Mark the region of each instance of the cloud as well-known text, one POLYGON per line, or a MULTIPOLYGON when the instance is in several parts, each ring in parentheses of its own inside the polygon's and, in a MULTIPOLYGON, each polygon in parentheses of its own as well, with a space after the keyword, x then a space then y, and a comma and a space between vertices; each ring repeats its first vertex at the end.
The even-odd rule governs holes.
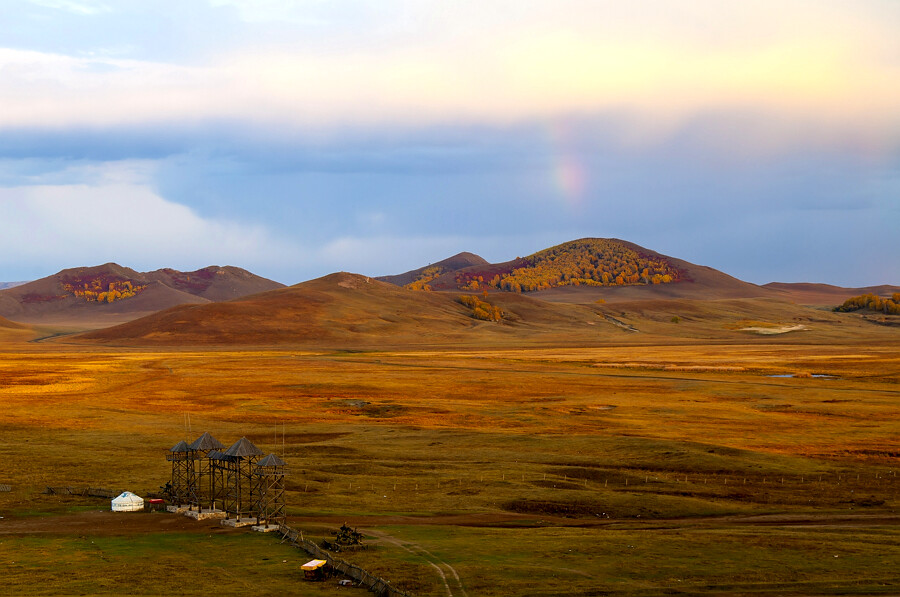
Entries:
POLYGON ((104 2, 88 1, 84 0, 80 1, 72 0, 29 0, 30 3, 43 7, 64 11, 80 15, 93 15, 108 12, 112 9, 104 2))
MULTIPOLYGON (((328 20, 339 41, 292 45, 283 43, 218 47, 201 62, 185 63, 77 56, 11 49, 0 50, 0 92, 3 102, 0 130, 165 126, 174 131, 217 123, 282 131, 286 135, 308 135, 312 130, 327 133, 350 128, 421 127, 465 123, 499 126, 576 114, 619 113, 623 143, 639 146, 658 143, 698 117, 713 114, 748 115, 754 123, 736 132, 753 134, 734 142, 734 130, 711 129, 708 134, 745 152, 749 146, 765 151, 795 144, 853 144, 884 153, 900 145, 900 85, 900 44, 895 36, 896 14, 880 15, 872 2, 850 15, 833 3, 799 2, 769 13, 760 8, 725 8, 718 3, 686 2, 669 24, 635 10, 574 1, 550 12, 542 2, 526 2, 509 13, 465 1, 443 10, 435 4, 388 4, 386 12, 402 18, 408 27, 396 31, 383 14, 367 27, 328 20)), ((234 1, 228 3, 251 15, 314 15, 326 10, 327 2, 270 2, 263 5, 234 1)), ((369 2, 344 2, 344 7, 373 8, 369 2)), ((666 12, 662 3, 639 3, 666 12)))
MULTIPOLYGON (((252 267, 274 267, 284 262, 286 256, 301 252, 291 243, 275 236, 263 226, 226 220, 204 218, 189 207, 169 201, 135 180, 136 174, 114 167, 114 174, 104 173, 101 180, 88 183, 0 187, 0 222, 8 223, 0 237, 0 267, 21 269, 27 263, 34 268, 45 264, 48 274, 61 268, 63 260, 70 267, 115 261, 139 269, 166 267, 193 269, 213 264, 252 267)), ((88 173, 86 179, 94 178, 88 173)))

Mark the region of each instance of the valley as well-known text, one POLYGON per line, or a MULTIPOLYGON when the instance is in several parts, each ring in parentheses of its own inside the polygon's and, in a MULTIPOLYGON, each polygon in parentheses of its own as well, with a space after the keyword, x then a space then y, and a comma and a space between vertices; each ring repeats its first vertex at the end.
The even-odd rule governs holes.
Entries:
MULTIPOLYGON (((116 283, 107 290, 136 296, 81 303, 45 317, 0 320, 0 487, 0 553, 5 581, 22 596, 84 592, 101 578, 104 591, 154 595, 190 585, 194 592, 327 595, 342 591, 332 584, 304 583, 299 568, 307 555, 277 538, 156 512, 111 516, 105 499, 43 492, 47 486, 156 492, 171 477, 168 449, 208 431, 227 444, 242 436, 287 460, 287 524, 318 543, 345 522, 363 531, 369 547, 345 558, 413 595, 438 595, 891 594, 900 586, 896 563, 900 545, 898 458, 900 454, 900 342, 893 315, 870 310, 834 312, 855 289, 889 296, 897 288, 845 289, 820 285, 752 285, 704 267, 630 248, 681 279, 659 283, 591 284, 550 277, 558 285, 532 292, 477 287, 428 291, 429 267, 390 279, 342 273, 226 300, 193 301, 144 315, 128 307, 121 321, 91 317, 57 319, 140 300, 136 284, 116 283), (124 572, 140 560, 141 575, 124 572)), ((495 267, 470 253, 445 260, 444 280, 472 286, 472 271, 495 267)), ((515 280, 535 280, 536 270, 517 271, 515 280)), ((580 272, 606 271, 593 260, 580 272)))
MULTIPOLYGON (((853 588, 870 595, 898 584, 893 565, 900 534, 897 515, 898 393, 900 366, 896 345, 837 344, 825 347, 766 340, 762 343, 633 346, 375 351, 291 350, 102 350, 44 344, 5 348, 1 373, 3 458, 5 479, 15 490, 0 494, 0 537, 14 538, 2 526, 104 508, 101 499, 40 495, 45 485, 94 486, 153 491, 169 477, 166 449, 207 429, 220 438, 245 435, 265 450, 283 454, 288 463, 288 524, 318 538, 346 521, 361 528, 375 547, 349 557, 417 595, 448 594, 430 562, 448 562, 461 578, 456 595, 635 593, 706 592, 732 587, 750 594, 777 592, 828 594, 853 588), (828 373, 832 378, 776 376, 828 373)), ((254 538, 240 546, 223 534, 225 548, 254 551, 237 568, 276 554, 297 564, 298 555, 276 541, 254 538)), ((52 527, 24 541, 33 550, 61 549, 77 535, 108 534, 104 529, 71 531, 52 527)), ((290 581, 290 569, 282 566, 259 580, 262 595, 290 581)), ((20 581, 35 571, 27 566, 8 571, 20 581)), ((143 581, 146 594, 162 590, 147 574, 143 581)), ((301 584, 305 595, 327 590, 301 584)))

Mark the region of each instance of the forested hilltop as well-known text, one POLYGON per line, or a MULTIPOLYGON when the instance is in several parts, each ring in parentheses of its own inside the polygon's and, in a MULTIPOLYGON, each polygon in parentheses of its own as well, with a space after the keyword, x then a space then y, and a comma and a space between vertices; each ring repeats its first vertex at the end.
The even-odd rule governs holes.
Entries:
MULTIPOLYGON (((682 273, 664 257, 641 253, 616 240, 591 238, 567 242, 501 265, 468 268, 455 274, 455 285, 457 289, 474 291, 492 289, 514 292, 530 292, 564 286, 613 286, 666 284, 682 280, 682 273)), ((404 286, 413 290, 431 290, 430 283, 444 273, 440 267, 425 268, 416 280, 404 286)))

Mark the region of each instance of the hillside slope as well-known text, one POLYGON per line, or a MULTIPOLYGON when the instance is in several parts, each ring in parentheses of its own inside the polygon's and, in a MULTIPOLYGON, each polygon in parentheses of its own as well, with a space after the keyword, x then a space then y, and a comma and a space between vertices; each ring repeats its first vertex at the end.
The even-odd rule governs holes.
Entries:
POLYGON ((478 255, 467 252, 462 252, 441 261, 397 275, 379 276, 378 280, 390 283, 399 286, 405 286, 421 280, 427 283, 432 279, 442 275, 446 276, 467 268, 488 265, 487 261, 478 255))
POLYGON ((256 346, 285 345, 378 349, 391 346, 448 346, 531 343, 557 337, 600 342, 603 336, 618 336, 622 331, 604 320, 595 309, 577 305, 556 305, 513 293, 496 293, 485 298, 505 313, 501 322, 480 321, 473 317, 473 310, 459 302, 460 293, 417 292, 356 274, 338 273, 290 287, 222 303, 180 306, 117 326, 80 335, 76 341, 123 345, 233 345, 256 346))
POLYGON ((884 297, 889 297, 895 293, 900 292, 900 286, 883 285, 857 288, 848 288, 825 284, 807 283, 782 283, 774 282, 763 285, 763 287, 777 292, 785 299, 799 304, 834 307, 843 303, 846 299, 865 294, 872 294, 884 297))
MULTIPOLYGON (((519 292, 547 301, 561 303, 591 303, 598 300, 613 301, 684 298, 715 299, 765 297, 777 298, 780 292, 742 281, 717 270, 668 256, 620 239, 585 238, 561 244, 525 257, 502 263, 479 263, 441 273, 428 280, 429 289, 436 291, 481 290, 519 292)), ((397 284, 417 279, 411 274, 421 277, 427 267, 397 276, 386 276, 381 279, 397 284)))
POLYGON ((0 316, 0 342, 7 342, 26 341, 36 337, 36 332, 32 326, 27 325, 14 322, 0 316))
POLYGON ((98 266, 67 269, 36 281, 0 291, 0 316, 26 323, 95 327, 125 322, 176 305, 226 300, 282 287, 279 283, 255 275, 239 268, 211 266, 191 273, 167 269, 144 273, 113 263, 98 266))
POLYGON ((338 273, 297 285, 226 302, 179 306, 113 327, 66 338, 60 341, 120 346, 251 347, 287 346, 321 349, 371 350, 423 347, 446 347, 463 348, 548 346, 637 345, 644 343, 711 341, 771 342, 778 336, 790 337, 789 342, 816 342, 866 333, 868 337, 897 341, 896 331, 872 325, 851 314, 836 314, 767 298, 706 300, 660 299, 624 301, 608 304, 573 304, 548 302, 527 294, 503 292, 469 295, 503 313, 499 322, 476 320, 475 310, 460 303, 461 292, 423 292, 410 290, 356 274, 338 273))

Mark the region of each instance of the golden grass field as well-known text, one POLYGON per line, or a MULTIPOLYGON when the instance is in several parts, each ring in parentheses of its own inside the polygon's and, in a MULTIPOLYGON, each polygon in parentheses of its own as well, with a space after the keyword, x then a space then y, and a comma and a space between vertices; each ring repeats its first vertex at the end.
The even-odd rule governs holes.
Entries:
MULTIPOLYGON (((364 528, 372 548, 347 558, 418 595, 764 594, 895 594, 900 591, 900 481, 900 354, 897 343, 796 344, 784 337, 736 343, 510 349, 449 349, 367 352, 323 350, 114 350, 8 342, 0 360, 0 483, 14 487, 0 499, 0 578, 18 594, 192 594, 213 589, 220 594, 326 594, 339 589, 300 581, 301 554, 272 536, 204 530, 111 532, 100 523, 76 530, 51 521, 109 507, 105 500, 41 495, 44 486, 72 485, 150 491, 170 477, 165 451, 181 439, 192 440, 207 430, 227 445, 245 434, 265 451, 283 452, 289 464, 288 522, 316 539, 346 521, 364 528)), ((157 521, 175 515, 131 514, 157 521)))

